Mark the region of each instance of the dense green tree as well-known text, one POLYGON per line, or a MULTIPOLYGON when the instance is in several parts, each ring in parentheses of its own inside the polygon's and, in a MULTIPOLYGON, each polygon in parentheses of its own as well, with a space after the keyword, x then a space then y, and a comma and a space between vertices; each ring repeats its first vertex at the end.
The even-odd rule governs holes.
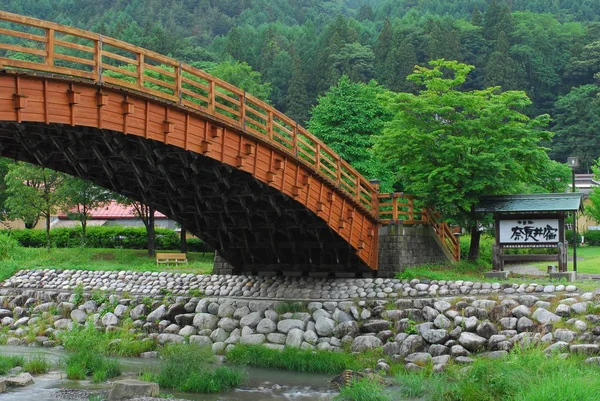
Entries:
POLYGON ((385 61, 384 66, 384 74, 380 76, 381 81, 384 86, 392 91, 401 92, 414 90, 414 86, 411 82, 406 80, 406 77, 413 72, 418 61, 414 46, 409 38, 398 35, 394 39, 394 44, 385 61))
POLYGON ((9 210, 9 216, 14 219, 21 219, 27 228, 34 228, 41 217, 45 220, 47 248, 50 248, 50 227, 51 219, 62 206, 63 202, 61 191, 64 187, 66 178, 63 174, 49 169, 23 162, 18 162, 8 166, 8 171, 5 177, 5 181, 8 195, 4 206, 9 210))
POLYGON ((507 4, 502 0, 489 0, 489 1, 484 18, 484 31, 486 38, 492 41, 496 41, 502 32, 506 35, 511 35, 513 30, 513 23, 510 10, 507 4))
POLYGON ((367 82, 374 77, 374 54, 370 47, 361 45, 361 44, 355 42, 344 45, 337 54, 332 55, 331 60, 333 64, 332 66, 338 76, 346 75, 352 80, 356 82, 367 82))
POLYGON ((387 59, 392 47, 394 36, 390 20, 387 17, 384 21, 384 25, 382 30, 378 36, 376 44, 374 47, 373 51, 375 58, 375 70, 378 77, 382 77, 387 73, 385 65, 387 59))
POLYGON ((499 86, 505 90, 514 90, 519 88, 522 81, 520 80, 521 71, 515 60, 510 56, 508 39, 504 33, 500 31, 498 38, 495 43, 494 51, 490 54, 485 67, 485 75, 484 82, 486 86, 499 86))
POLYGON ((551 153, 553 158, 565 164, 567 157, 575 156, 580 158, 581 171, 588 171, 600 156, 600 112, 600 87, 596 85, 585 85, 571 89, 569 93, 559 98, 555 107, 553 131, 557 134, 554 139, 555 144, 551 153))
POLYGON ((328 90, 325 95, 321 96, 312 111, 312 116, 308 124, 309 130, 323 141, 366 177, 381 179, 384 190, 391 190, 390 178, 383 167, 383 163, 377 161, 371 149, 375 137, 380 134, 386 122, 390 119, 391 115, 377 97, 385 91, 373 81, 367 84, 352 82, 347 76, 343 76, 336 85, 328 90))
POLYGON ((269 83, 263 83, 261 74, 258 72, 253 70, 251 66, 244 62, 230 61, 225 61, 207 68, 208 72, 217 77, 263 100, 268 101, 270 100, 271 87, 269 83))
MULTIPOLYGON (((592 191, 589 196, 590 203, 586 208, 585 213, 594 219, 595 221, 600 222, 600 187, 595 187, 592 191)), ((600 180, 600 160, 599 158, 593 166, 592 165, 592 170, 594 174, 594 178, 597 180, 600 180)))
POLYGON ((156 245, 155 222, 155 210, 153 207, 138 201, 133 200, 124 196, 118 195, 115 198, 118 203, 127 207, 131 207, 136 217, 140 219, 146 228, 147 236, 147 244, 148 256, 152 257, 156 256, 156 245))
POLYGON ((87 223, 91 216, 91 211, 107 204, 117 196, 113 193, 96 185, 90 181, 71 176, 67 176, 60 187, 56 192, 56 196, 59 196, 62 201, 64 206, 64 210, 69 218, 80 222, 82 229, 81 243, 84 247, 86 243, 86 233, 87 223))
POLYGON ((479 217, 473 210, 482 195, 509 193, 518 190, 521 183, 532 181, 549 162, 546 152, 539 144, 541 140, 549 140, 550 133, 541 129, 550 120, 547 115, 530 119, 521 112, 531 103, 524 92, 515 91, 501 92, 498 87, 463 92, 458 90, 473 67, 453 61, 436 60, 429 63, 432 68, 418 67, 409 79, 424 87, 417 95, 403 93, 389 94, 387 99, 396 116, 386 127, 382 136, 377 138, 376 152, 381 158, 396 166, 398 176, 407 191, 420 197, 427 206, 435 208, 445 216, 469 228, 472 235, 469 259, 478 258, 479 236, 477 221, 479 217))
POLYGON ((307 121, 311 104, 307 89, 308 85, 308 76, 303 67, 299 58, 295 58, 292 77, 290 81, 286 99, 286 114, 300 124, 303 124, 307 121))

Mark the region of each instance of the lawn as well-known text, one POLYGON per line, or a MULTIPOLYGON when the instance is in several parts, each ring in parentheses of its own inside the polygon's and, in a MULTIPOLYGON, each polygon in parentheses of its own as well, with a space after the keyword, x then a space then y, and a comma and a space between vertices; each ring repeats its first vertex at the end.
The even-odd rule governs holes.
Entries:
MULTIPOLYGON (((577 248, 577 269, 578 273, 589 274, 600 274, 600 246, 584 246, 577 248)), ((531 264, 545 272, 548 265, 555 262, 542 262, 531 264)), ((568 270, 573 270, 572 256, 574 251, 570 247, 569 252, 570 259, 568 263, 568 270)))
POLYGON ((178 266, 161 264, 157 266, 155 258, 147 257, 147 251, 141 250, 117 249, 77 248, 44 249, 36 248, 27 248, 19 247, 9 260, 3 260, 0 264, 0 281, 12 276, 16 271, 23 269, 73 269, 109 271, 118 270, 147 271, 163 271, 185 273, 207 274, 212 272, 213 262, 213 253, 202 253, 188 252, 188 264, 178 266))

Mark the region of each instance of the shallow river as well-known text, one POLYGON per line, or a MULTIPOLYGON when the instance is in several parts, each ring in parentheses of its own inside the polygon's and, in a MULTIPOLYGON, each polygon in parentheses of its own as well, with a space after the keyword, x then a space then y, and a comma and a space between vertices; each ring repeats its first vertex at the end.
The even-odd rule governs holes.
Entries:
MULTIPOLYGON (((308 401, 321 401, 332 400, 337 393, 330 389, 329 382, 334 375, 310 374, 284 371, 247 368, 247 381, 243 387, 229 392, 217 394, 199 394, 179 393, 161 389, 161 394, 173 394, 176 398, 201 401, 269 401, 273 400, 308 401)), ((95 384, 88 381, 67 380, 62 372, 53 371, 46 375, 34 376, 35 384, 21 389, 12 389, 8 392, 0 396, 0 401, 60 401, 64 400, 83 401, 88 401, 88 397, 77 392, 68 390, 106 390, 110 389, 110 383, 95 384)), ((0 355, 21 355, 26 357, 42 354, 55 364, 66 355, 63 351, 54 349, 38 348, 19 346, 0 346, 0 355)), ((125 358, 119 358, 122 364, 124 375, 134 377, 139 372, 146 370, 159 370, 159 361, 155 359, 125 358)))

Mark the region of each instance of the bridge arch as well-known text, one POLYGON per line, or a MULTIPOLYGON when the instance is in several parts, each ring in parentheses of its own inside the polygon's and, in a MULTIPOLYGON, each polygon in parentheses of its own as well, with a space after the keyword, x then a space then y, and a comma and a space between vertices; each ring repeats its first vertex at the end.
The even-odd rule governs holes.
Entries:
POLYGON ((2 38, 9 37, 15 41, 0 39, 0 155, 34 163, 81 177, 150 205, 181 223, 212 246, 236 269, 252 270, 252 266, 269 266, 282 269, 334 268, 357 271, 377 268, 378 197, 375 188, 329 148, 293 121, 267 104, 210 75, 166 57, 98 34, 0 11, 0 21, 10 22, 11 29, 2 29, 2 38), (28 61, 8 57, 7 51, 31 56, 28 61))

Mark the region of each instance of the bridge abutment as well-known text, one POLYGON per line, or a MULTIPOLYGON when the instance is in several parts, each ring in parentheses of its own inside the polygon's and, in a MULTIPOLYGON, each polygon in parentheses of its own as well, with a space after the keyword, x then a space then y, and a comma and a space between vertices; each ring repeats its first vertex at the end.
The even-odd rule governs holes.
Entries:
POLYGON ((448 262, 449 258, 445 254, 436 240, 429 225, 405 226, 402 224, 389 224, 379 228, 379 268, 377 272, 378 277, 392 277, 398 272, 403 271, 408 268, 423 264, 444 262, 448 262))

